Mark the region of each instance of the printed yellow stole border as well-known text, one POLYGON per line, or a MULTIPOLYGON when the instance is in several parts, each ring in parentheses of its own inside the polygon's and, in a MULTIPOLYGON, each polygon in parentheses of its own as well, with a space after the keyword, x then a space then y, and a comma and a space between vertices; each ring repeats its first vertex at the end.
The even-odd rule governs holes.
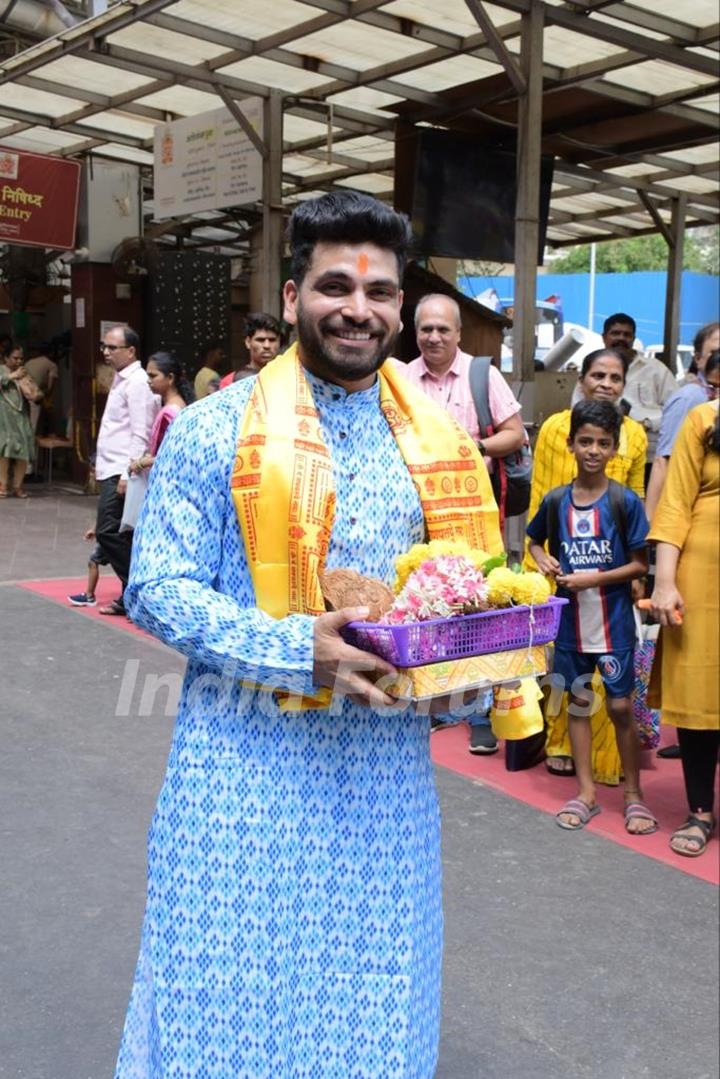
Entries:
MULTIPOLYGON (((324 439, 308 381, 294 345, 267 365, 257 377, 242 420, 231 482, 231 493, 243 536, 257 607, 278 619, 292 613, 320 614, 326 611, 318 579, 328 551, 335 511, 335 494, 330 453, 324 439)), ((456 422, 406 381, 393 361, 385 361, 379 372, 379 403, 417 489, 422 505, 428 539, 462 539, 495 555, 503 550, 495 501, 485 465, 472 439, 456 422)), ((304 705, 319 706, 320 700, 304 705)))

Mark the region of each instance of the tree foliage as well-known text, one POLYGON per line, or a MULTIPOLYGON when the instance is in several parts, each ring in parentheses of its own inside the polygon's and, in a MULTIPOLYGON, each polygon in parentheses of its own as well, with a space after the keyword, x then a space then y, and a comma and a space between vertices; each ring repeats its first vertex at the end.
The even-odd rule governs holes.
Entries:
MULTIPOLYGON (((596 244, 596 273, 620 273, 667 269, 668 248, 664 238, 660 233, 602 242, 596 244)), ((701 234, 697 238, 689 233, 685 234, 683 269, 707 273, 718 273, 718 229, 712 228, 696 230, 701 234)), ((590 271, 590 244, 573 246, 547 264, 552 273, 586 273, 590 271)))

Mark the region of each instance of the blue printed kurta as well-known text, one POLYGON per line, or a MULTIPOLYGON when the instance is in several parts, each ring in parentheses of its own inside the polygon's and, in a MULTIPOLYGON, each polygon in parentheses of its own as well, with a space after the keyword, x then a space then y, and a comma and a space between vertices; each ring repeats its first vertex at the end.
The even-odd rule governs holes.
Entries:
MULTIPOLYGON (((248 379, 182 411, 160 450, 136 539, 126 602, 134 620, 189 659, 167 771, 149 834, 147 903, 140 954, 117 1067, 119 1079, 432 1079, 437 1056, 442 929, 438 811, 429 755, 429 722, 410 711, 384 717, 345 700, 329 712, 281 713, 272 693, 243 687, 241 679, 312 691, 312 617, 298 614, 276 621, 257 607, 229 485, 239 426, 252 384, 248 379)), ((309 376, 334 470, 337 507, 327 563, 393 581, 394 558, 424 537, 420 500, 378 404, 378 387, 352 394, 309 376)))

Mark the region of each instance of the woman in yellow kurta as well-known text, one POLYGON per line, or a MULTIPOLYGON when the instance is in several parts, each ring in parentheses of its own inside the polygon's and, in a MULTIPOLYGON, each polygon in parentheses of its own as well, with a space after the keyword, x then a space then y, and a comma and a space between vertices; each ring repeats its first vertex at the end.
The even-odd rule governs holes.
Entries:
POLYGON ((651 704, 662 707, 662 721, 677 728, 690 817, 673 835, 669 844, 676 853, 687 856, 702 854, 715 824, 713 815, 714 785, 720 744, 719 655, 720 640, 719 627, 720 606, 718 595, 720 508, 720 425, 717 401, 696 407, 688 414, 672 450, 666 482, 652 522, 649 539, 657 543, 656 583, 652 598, 654 614, 662 623, 659 649, 651 683, 651 704), (682 623, 675 623, 679 611, 682 623))
MULTIPOLYGON (((528 519, 532 519, 545 495, 553 488, 570 483, 576 477, 576 462, 567 445, 570 428, 570 408, 548 417, 540 429, 535 447, 528 519)), ((628 363, 621 352, 601 348, 585 357, 579 378, 579 384, 585 399, 618 402, 623 394, 628 363)), ((647 446, 647 437, 643 426, 626 416, 623 421, 617 453, 608 464, 606 472, 608 478, 630 487, 640 498, 644 498, 644 475, 647 446)), ((617 785, 620 778, 620 760, 613 727, 605 709, 602 683, 596 674, 593 680, 593 691, 604 701, 592 720, 593 748, 593 773, 596 782, 617 785)), ((568 731, 567 699, 564 695, 559 714, 546 716, 547 728, 546 750, 548 759, 547 768, 554 774, 574 774, 568 731)), ((536 570, 534 559, 526 553, 525 568, 536 570)))

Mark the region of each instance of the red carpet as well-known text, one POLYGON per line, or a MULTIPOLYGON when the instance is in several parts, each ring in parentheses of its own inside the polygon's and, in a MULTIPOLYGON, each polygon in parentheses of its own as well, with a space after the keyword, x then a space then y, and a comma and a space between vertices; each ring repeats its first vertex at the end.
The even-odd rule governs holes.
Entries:
MULTIPOLYGON (((668 846, 669 834, 685 819, 686 809, 680 761, 662 761, 653 753, 643 754, 646 766, 642 774, 645 800, 659 820, 659 831, 647 837, 632 837, 625 833, 622 814, 622 789, 598 786, 598 801, 604 810, 587 825, 589 831, 710 883, 720 884, 720 850, 717 837, 713 838, 705 855, 695 859, 675 855, 668 846)), ((468 728, 463 724, 431 736, 432 756, 435 763, 528 804, 548 814, 554 814, 566 800, 577 793, 574 779, 550 776, 542 764, 526 771, 512 773, 505 770, 503 749, 491 757, 478 757, 468 754, 468 728)), ((148 636, 123 617, 102 616, 96 608, 71 608, 67 602, 67 595, 85 590, 85 578, 20 581, 18 586, 64 606, 79 617, 89 618, 143 637, 148 636)), ((118 595, 118 583, 113 575, 100 577, 97 591, 98 607, 108 602, 118 595)), ((582 841, 567 831, 564 835, 568 843, 582 841)), ((550 816, 547 823, 549 830, 557 827, 550 816)), ((672 738, 671 730, 665 729, 665 737, 672 738)))
MULTIPOLYGON (((659 820, 659 830, 651 836, 633 837, 625 832, 622 812, 623 804, 622 787, 597 786, 597 799, 603 811, 588 824, 587 831, 614 841, 630 849, 716 885, 720 882, 720 848, 716 834, 702 857, 693 859, 674 854, 668 844, 669 835, 685 819, 687 812, 680 760, 660 760, 654 752, 643 753, 642 785, 645 801, 659 820)), ((432 756, 435 763, 526 803, 553 816, 565 801, 577 795, 574 778, 550 776, 543 763, 527 771, 509 772, 505 770, 503 743, 500 752, 489 757, 477 757, 468 753, 468 727, 463 724, 432 735, 432 756)), ((579 838, 565 831, 563 835, 570 844, 579 838)), ((560 831, 552 818, 548 818, 548 827, 560 831)), ((666 728, 665 732, 672 737, 671 730, 666 728)))
POLYGON ((99 613, 99 607, 108 604, 120 594, 119 582, 113 574, 100 575, 96 591, 97 607, 74 607, 69 604, 67 597, 71 594, 77 594, 85 591, 87 578, 62 578, 43 580, 33 580, 17 582, 18 586, 66 607, 75 615, 93 619, 147 639, 152 639, 145 632, 134 625, 124 616, 107 616, 99 613))

